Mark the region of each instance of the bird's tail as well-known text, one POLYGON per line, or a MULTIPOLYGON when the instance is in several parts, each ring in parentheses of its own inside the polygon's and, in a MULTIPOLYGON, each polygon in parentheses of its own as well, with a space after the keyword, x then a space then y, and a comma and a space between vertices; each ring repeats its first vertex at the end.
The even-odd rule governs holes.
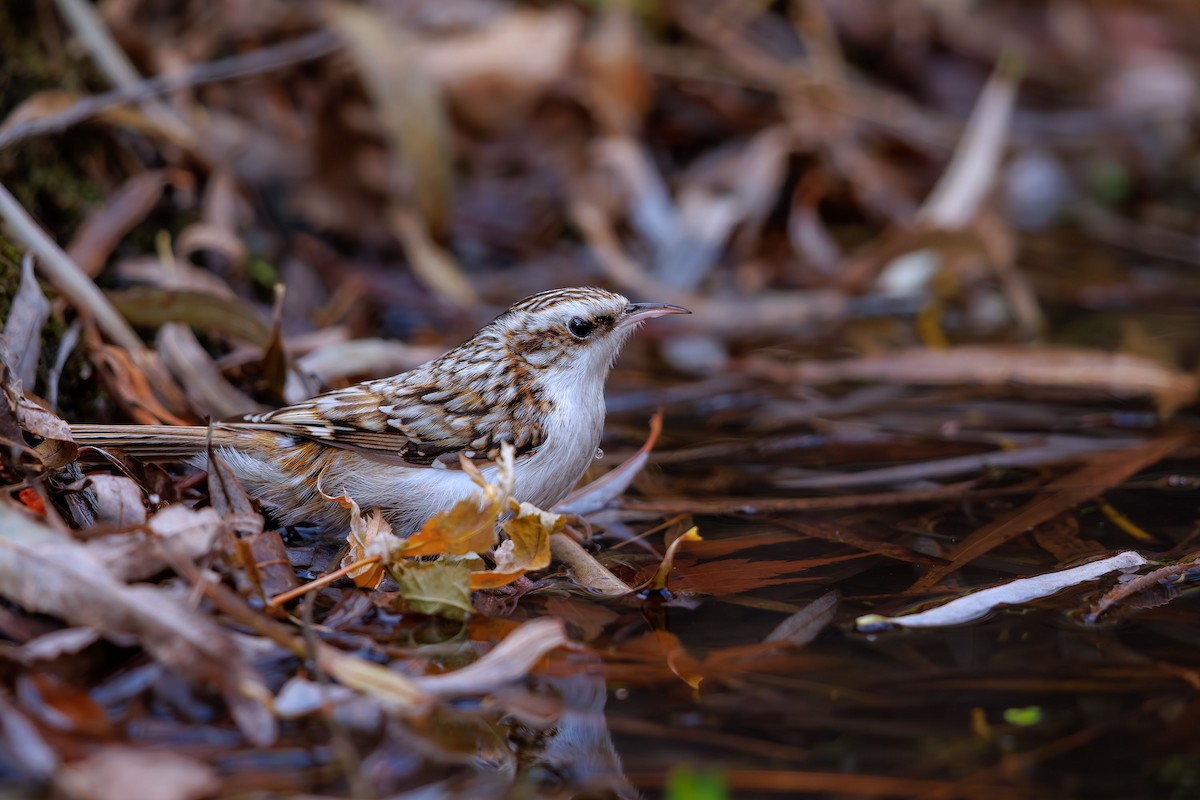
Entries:
POLYGON ((241 438, 236 430, 226 425, 196 426, 129 425, 79 424, 69 426, 75 443, 81 447, 93 447, 101 449, 117 449, 135 457, 149 461, 169 461, 188 458, 206 452, 211 437, 212 446, 238 446, 241 438))

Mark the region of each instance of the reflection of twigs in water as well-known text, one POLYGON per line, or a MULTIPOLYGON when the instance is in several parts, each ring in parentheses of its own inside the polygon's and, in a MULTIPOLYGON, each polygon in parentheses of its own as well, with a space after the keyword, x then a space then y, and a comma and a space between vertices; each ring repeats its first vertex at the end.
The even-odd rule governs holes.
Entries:
POLYGON ((62 131, 111 109, 185 88, 269 72, 295 64, 320 58, 342 49, 342 43, 329 31, 321 31, 280 45, 260 49, 252 52, 190 67, 179 73, 151 78, 123 88, 82 99, 60 113, 14 126, 0 134, 0 148, 8 147, 27 138, 62 131))

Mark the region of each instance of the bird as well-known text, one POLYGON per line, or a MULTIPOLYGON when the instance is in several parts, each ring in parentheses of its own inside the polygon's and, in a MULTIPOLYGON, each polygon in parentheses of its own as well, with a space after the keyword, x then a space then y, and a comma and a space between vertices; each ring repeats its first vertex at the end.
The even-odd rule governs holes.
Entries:
POLYGON ((344 493, 364 510, 378 508, 399 536, 411 535, 433 516, 479 491, 459 458, 478 466, 485 480, 494 477, 502 447, 507 443, 514 449, 514 499, 547 510, 566 495, 582 477, 597 452, 605 417, 604 386, 611 367, 630 335, 647 319, 691 311, 667 303, 632 303, 620 294, 592 286, 546 290, 518 301, 459 346, 407 372, 329 391, 292 405, 206 426, 71 425, 71 434, 78 446, 117 450, 150 461, 184 461, 205 470, 209 446, 280 525, 345 525, 349 511, 328 496, 344 493))

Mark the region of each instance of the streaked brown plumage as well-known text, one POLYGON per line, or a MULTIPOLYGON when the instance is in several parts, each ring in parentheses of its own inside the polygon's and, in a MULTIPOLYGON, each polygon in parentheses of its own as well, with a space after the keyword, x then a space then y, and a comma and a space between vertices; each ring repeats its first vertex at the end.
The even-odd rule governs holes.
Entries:
MULTIPOLYGON (((640 320, 687 310, 662 304, 631 304, 619 294, 587 287, 547 291, 520 301, 457 348, 409 372, 321 394, 307 401, 233 422, 217 423, 211 427, 212 444, 252 493, 270 507, 285 525, 305 521, 344 522, 345 510, 321 498, 317 485, 327 493, 347 492, 364 508, 382 508, 401 536, 413 531, 427 518, 473 492, 474 486, 458 467, 460 454, 485 465, 497 457, 502 442, 512 443, 517 457, 516 498, 547 508, 567 493, 584 473, 599 441, 604 418, 603 385, 612 361, 640 320)), ((71 430, 79 445, 118 448, 136 456, 158 460, 183 458, 203 466, 209 427, 75 425, 71 430)))

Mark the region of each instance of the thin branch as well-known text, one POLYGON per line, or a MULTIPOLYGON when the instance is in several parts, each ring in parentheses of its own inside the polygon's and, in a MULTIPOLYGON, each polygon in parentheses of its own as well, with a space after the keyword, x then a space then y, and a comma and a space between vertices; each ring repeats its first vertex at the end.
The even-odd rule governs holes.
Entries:
POLYGON ((251 76, 284 68, 291 65, 321 58, 337 51, 344 45, 331 31, 320 31, 291 41, 248 53, 190 67, 178 73, 146 79, 128 87, 82 99, 60 113, 16 125, 0 133, 0 150, 27 138, 60 132, 111 109, 193 86, 251 76))
POLYGON ((116 310, 97 286, 42 229, 4 186, 0 183, 0 218, 7 222, 15 239, 36 255, 38 268, 75 307, 91 316, 101 330, 112 341, 129 351, 136 359, 149 353, 146 347, 130 325, 116 310))
MULTIPOLYGON (((85 0, 54 0, 59 10, 83 43, 95 63, 117 89, 129 89, 139 85, 142 77, 116 42, 93 5, 85 0)), ((192 146, 196 136, 176 111, 155 99, 145 99, 142 104, 143 112, 164 130, 169 131, 176 140, 192 146)))

